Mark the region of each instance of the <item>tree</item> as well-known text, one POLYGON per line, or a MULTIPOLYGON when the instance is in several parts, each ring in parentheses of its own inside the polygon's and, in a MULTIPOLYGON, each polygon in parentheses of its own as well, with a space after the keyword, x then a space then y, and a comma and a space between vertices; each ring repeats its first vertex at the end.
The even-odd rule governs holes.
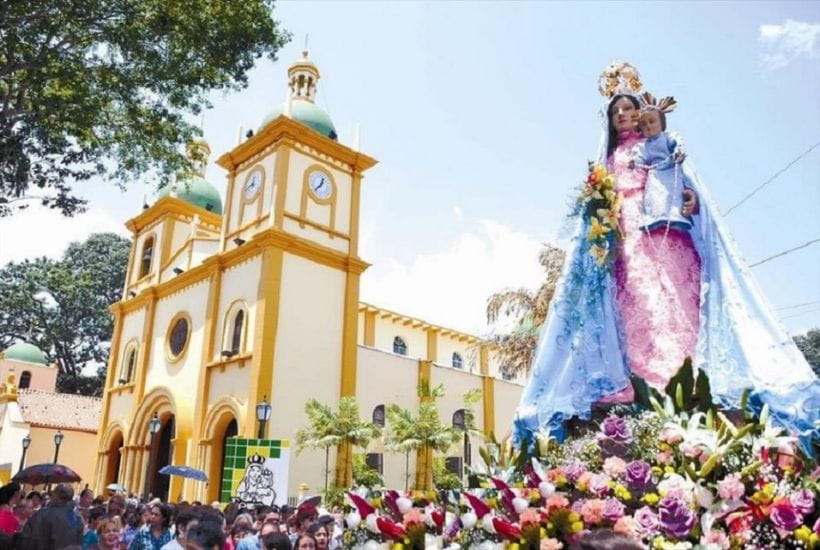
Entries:
POLYGON ((209 107, 208 93, 241 89, 247 85, 247 75, 257 59, 265 55, 274 60, 276 53, 290 38, 272 17, 274 0, 171 2, 164 0, 66 0, 59 2, 8 0, 3 3, 0 32, 0 216, 35 199, 69 216, 82 209, 85 202, 74 194, 71 184, 100 175, 119 185, 144 175, 164 184, 172 173, 192 168, 194 161, 185 158, 180 146, 189 142, 199 130, 186 119, 209 107))
POLYGON ((808 362, 812 367, 816 375, 820 378, 820 328, 816 328, 808 331, 803 335, 794 336, 794 340, 797 346, 803 354, 808 362))
POLYGON ((466 430, 472 430, 474 416, 470 408, 480 397, 480 392, 471 391, 464 395, 465 411, 465 429, 463 430, 441 422, 436 400, 444 395, 443 385, 430 388, 429 383, 421 382, 418 388, 420 402, 417 415, 394 404, 389 405, 386 411, 390 428, 386 441, 387 448, 394 452, 404 452, 406 461, 406 486, 409 481, 409 453, 413 450, 417 451, 417 460, 415 489, 428 490, 433 488, 433 480, 434 452, 446 452, 461 439, 466 430))
POLYGON ((382 477, 377 470, 373 469, 367 464, 365 455, 361 454, 354 454, 353 467, 353 479, 355 487, 361 487, 376 488, 384 485, 382 477))
POLYGON ((537 342, 540 329, 547 317, 549 306, 562 270, 565 255, 563 250, 546 244, 539 253, 539 262, 545 270, 545 280, 537 290, 523 288, 506 290, 493 294, 488 300, 486 311, 488 323, 495 324, 503 317, 514 319, 515 324, 512 329, 491 337, 491 341, 499 351, 502 371, 509 375, 514 375, 529 368, 537 342))
POLYGON ((43 350, 49 362, 56 362, 59 368, 57 387, 59 391, 101 396, 114 322, 108 306, 121 298, 130 248, 129 241, 113 233, 93 234, 84 243, 72 243, 59 261, 41 258, 8 264, 0 270, 0 348, 4 349, 16 341, 28 341, 43 350), (95 376, 84 376, 83 371, 94 364, 98 368, 95 376))
POLYGON ((325 492, 328 491, 329 459, 330 447, 338 447, 342 458, 337 465, 334 483, 336 487, 350 487, 353 476, 353 466, 352 447, 366 447, 371 440, 381 436, 381 429, 374 423, 360 420, 358 403, 354 397, 347 396, 340 399, 338 412, 334 412, 330 407, 312 399, 305 404, 305 412, 308 418, 309 426, 299 429, 296 434, 297 453, 305 449, 325 449, 325 492))

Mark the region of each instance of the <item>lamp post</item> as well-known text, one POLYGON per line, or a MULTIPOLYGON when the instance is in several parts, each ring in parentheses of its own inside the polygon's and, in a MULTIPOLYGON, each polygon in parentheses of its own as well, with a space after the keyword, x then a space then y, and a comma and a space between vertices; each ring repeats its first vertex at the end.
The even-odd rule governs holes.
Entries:
POLYGON ((265 428, 267 422, 271 416, 272 408, 270 404, 267 400, 267 396, 265 395, 262 402, 256 405, 256 417, 259 422, 258 437, 260 439, 264 438, 265 428))
POLYGON ((155 412, 149 423, 149 430, 150 436, 148 450, 148 459, 146 462, 146 469, 143 496, 145 500, 147 500, 150 484, 150 479, 149 475, 150 473, 152 453, 155 436, 161 429, 162 425, 157 413, 155 412))
POLYGON ((22 440, 22 448, 23 450, 19 466, 18 471, 24 469, 26 454, 31 442, 31 437, 27 434, 22 440))
POLYGON ((53 462, 56 464, 58 460, 59 452, 61 444, 64 438, 64 436, 60 430, 59 430, 54 434, 55 452, 53 462))

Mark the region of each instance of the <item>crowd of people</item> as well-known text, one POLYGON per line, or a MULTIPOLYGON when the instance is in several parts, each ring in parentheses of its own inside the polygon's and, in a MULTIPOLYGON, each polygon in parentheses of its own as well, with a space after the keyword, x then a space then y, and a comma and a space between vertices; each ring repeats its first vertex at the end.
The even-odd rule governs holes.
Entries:
POLYGON ((318 550, 336 550, 340 548, 343 523, 341 511, 327 512, 313 498, 296 507, 257 505, 249 506, 234 502, 223 506, 218 503, 207 505, 198 502, 170 504, 154 499, 144 503, 137 498, 115 493, 104 499, 86 488, 77 495, 70 484, 58 484, 47 496, 34 490, 24 495, 21 485, 13 482, 0 488, 0 549, 41 550, 69 549, 74 550, 318 550))

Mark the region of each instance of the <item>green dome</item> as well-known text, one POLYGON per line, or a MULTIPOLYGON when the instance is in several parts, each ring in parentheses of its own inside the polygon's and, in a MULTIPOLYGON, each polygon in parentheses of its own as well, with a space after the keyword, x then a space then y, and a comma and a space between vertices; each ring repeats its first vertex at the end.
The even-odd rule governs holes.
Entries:
POLYGON ((40 349, 33 345, 25 342, 19 342, 7 348, 4 352, 4 358, 7 360, 11 360, 35 364, 44 365, 48 365, 45 355, 40 349))
POLYGON ((159 198, 171 195, 179 199, 199 207, 220 215, 222 214, 222 206, 221 195, 217 189, 201 176, 197 175, 193 175, 179 178, 173 186, 169 186, 163 189, 159 194, 159 198))
MULTIPOLYGON (((307 126, 321 134, 334 140, 338 138, 332 121, 326 111, 312 102, 298 99, 294 99, 291 103, 291 118, 307 126)), ((283 114, 283 104, 273 109, 263 120, 260 126, 262 128, 279 116, 283 114)))

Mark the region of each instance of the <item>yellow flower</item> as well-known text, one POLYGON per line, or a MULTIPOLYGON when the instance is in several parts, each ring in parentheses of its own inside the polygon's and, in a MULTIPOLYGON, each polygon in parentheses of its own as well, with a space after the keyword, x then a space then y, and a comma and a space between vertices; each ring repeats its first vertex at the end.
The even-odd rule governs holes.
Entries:
POLYGON ((582 531, 584 527, 584 526, 583 522, 579 521, 577 521, 572 523, 571 528, 571 532, 574 533, 578 533, 582 531))
POLYGON ((616 485, 614 489, 615 496, 624 501, 627 501, 631 500, 632 496, 630 492, 627 488, 622 485, 616 485))
POLYGON ((603 179, 608 175, 604 166, 600 164, 596 164, 594 168, 593 167, 593 172, 596 176, 599 181, 603 179))
POLYGON ((599 246, 596 244, 590 248, 589 252, 595 259, 597 265, 602 267, 606 262, 606 260, 608 253, 607 249, 599 246))
POLYGON ((602 208, 595 211, 597 215, 603 222, 605 224, 612 227, 618 227, 619 221, 616 213, 609 209, 602 208))
POLYGON ((581 516, 576 512, 570 512, 567 517, 570 522, 575 522, 579 521, 581 516))
POLYGON ((794 531, 794 536, 799 540, 805 543, 808 543, 812 532, 807 526, 804 525, 794 531))
POLYGON ((660 476, 663 472, 663 471, 660 467, 656 466, 653 466, 651 469, 652 473, 658 476, 660 476))
POLYGON ((665 466, 664 471, 667 473, 675 473, 675 469, 671 466, 667 466, 669 465, 665 466))
POLYGON ((647 503, 648 504, 652 505, 656 504, 659 500, 659 498, 657 494, 653 493, 646 493, 641 500, 647 503))
POLYGON ((587 234, 587 240, 591 242, 595 240, 600 236, 602 236, 611 231, 611 228, 599 222, 598 219, 594 217, 590 219, 591 224, 587 234))

